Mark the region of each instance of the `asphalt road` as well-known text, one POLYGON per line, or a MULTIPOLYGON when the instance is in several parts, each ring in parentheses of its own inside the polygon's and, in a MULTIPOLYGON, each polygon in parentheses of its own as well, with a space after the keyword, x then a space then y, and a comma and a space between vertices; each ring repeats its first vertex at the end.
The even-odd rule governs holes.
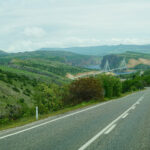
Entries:
POLYGON ((75 111, 61 115, 53 117, 40 121, 18 128, 0 132, 0 150, 86 150, 84 149, 91 150, 150 150, 150 89, 130 95, 120 99, 111 101, 107 103, 104 103, 93 106, 75 111))

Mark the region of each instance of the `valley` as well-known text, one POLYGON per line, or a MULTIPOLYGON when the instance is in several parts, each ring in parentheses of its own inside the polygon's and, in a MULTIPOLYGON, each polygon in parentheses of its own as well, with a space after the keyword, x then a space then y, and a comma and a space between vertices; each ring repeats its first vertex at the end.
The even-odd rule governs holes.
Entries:
MULTIPOLYGON (((123 58, 125 58, 128 67, 128 71, 140 70, 141 66, 144 71, 149 68, 143 68, 149 66, 150 58, 150 54, 133 52, 127 52, 119 54, 111 54, 103 56, 86 55, 65 51, 57 51, 39 50, 37 51, 27 52, 11 53, 7 53, 0 50, 0 118, 2 125, 10 123, 21 118, 29 118, 35 114, 35 106, 38 105, 39 109, 41 115, 56 111, 61 110, 69 106, 80 104, 80 101, 71 103, 72 96, 69 90, 70 86, 76 81, 76 79, 92 76, 97 79, 106 84, 108 82, 113 81, 112 84, 116 83, 119 84, 118 91, 120 94, 129 90, 128 88, 122 91, 122 83, 118 80, 119 76, 116 78, 114 73, 106 73, 106 75, 102 74, 106 61, 108 61, 111 69, 119 66, 123 58)), ((131 88, 130 90, 136 90, 137 86, 143 89, 143 85, 139 84, 139 85, 130 86, 131 88)), ((111 94, 110 98, 113 97, 113 93, 111 94)), ((103 88, 107 88, 103 84, 103 88)), ((119 75, 119 72, 114 72, 116 73, 119 75)), ((131 84, 135 84, 137 81, 131 84)))

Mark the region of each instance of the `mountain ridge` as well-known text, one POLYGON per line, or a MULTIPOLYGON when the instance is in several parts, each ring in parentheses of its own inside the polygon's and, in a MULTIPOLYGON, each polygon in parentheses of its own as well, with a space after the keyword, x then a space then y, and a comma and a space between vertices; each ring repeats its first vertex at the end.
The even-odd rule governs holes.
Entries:
POLYGON ((38 50, 54 51, 52 50, 57 51, 65 51, 72 52, 85 55, 92 55, 96 56, 94 55, 102 56, 110 54, 116 54, 123 53, 127 51, 140 52, 142 51, 144 53, 150 53, 150 44, 146 44, 148 45, 110 45, 96 46, 82 47, 78 47, 62 48, 42 48, 38 50))

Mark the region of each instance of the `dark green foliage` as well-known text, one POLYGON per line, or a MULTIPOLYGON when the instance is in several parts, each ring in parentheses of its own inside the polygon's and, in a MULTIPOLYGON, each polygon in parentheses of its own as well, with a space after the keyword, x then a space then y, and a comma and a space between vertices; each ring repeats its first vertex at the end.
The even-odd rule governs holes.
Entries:
POLYGON ((69 89, 69 98, 70 98, 68 102, 69 105, 69 103, 73 105, 76 104, 80 103, 84 101, 89 101, 93 99, 97 100, 98 98, 101 102, 103 99, 103 90, 101 84, 102 83, 98 80, 94 78, 90 77, 91 78, 82 78, 74 81, 70 84, 69 89))
POLYGON ((30 116, 34 114, 35 114, 35 110, 32 109, 34 108, 30 108, 24 103, 20 103, 20 100, 18 103, 14 105, 10 104, 7 104, 4 110, 2 111, 0 111, 0 123, 4 124, 8 123, 12 121, 14 121, 22 117, 25 117, 30 116))
POLYGON ((29 89, 25 89, 23 92, 25 95, 30 96, 31 95, 31 91, 29 89))
POLYGON ((127 79, 127 80, 123 82, 123 93, 133 91, 144 89, 145 83, 143 80, 143 78, 139 76, 133 76, 133 78, 131 79, 127 79))
POLYGON ((109 98, 113 97, 117 97, 121 95, 122 91, 122 84, 120 80, 120 79, 110 75, 101 75, 97 77, 102 83, 102 85, 104 89, 104 91, 105 97, 109 97, 109 98))
POLYGON ((17 92, 21 92, 20 91, 18 88, 14 87, 13 86, 13 90, 17 92))
POLYGON ((9 120, 15 120, 21 117, 22 113, 22 110, 20 105, 13 105, 7 104, 5 108, 6 110, 7 116, 9 120))
POLYGON ((24 103, 25 102, 24 98, 20 98, 19 101, 19 103, 24 103))
POLYGON ((150 85, 150 75, 146 75, 142 77, 144 85, 144 86, 149 87, 150 85))

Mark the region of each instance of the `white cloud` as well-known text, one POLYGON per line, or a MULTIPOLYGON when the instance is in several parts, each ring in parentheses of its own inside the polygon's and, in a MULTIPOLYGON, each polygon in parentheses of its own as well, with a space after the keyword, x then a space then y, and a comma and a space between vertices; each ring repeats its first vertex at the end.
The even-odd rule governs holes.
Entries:
POLYGON ((0 9, 0 18, 1 22, 0 27, 0 49, 15 51, 30 50, 37 49, 43 47, 57 47, 80 46, 89 46, 108 44, 134 44, 149 43, 150 27, 150 21, 149 17, 150 11, 150 0, 127 0, 125 1, 117 0, 54 0, 9 0, 5 1, 0 1, 0 5, 2 9, 0 9))
POLYGON ((40 38, 46 36, 46 31, 45 33, 44 29, 37 27, 29 27, 31 28, 27 27, 29 28, 25 28, 24 33, 23 31, 24 35, 26 35, 27 37, 40 38))
POLYGON ((108 45, 113 45, 126 44, 124 45, 131 44, 141 45, 144 44, 148 44, 150 43, 150 39, 142 39, 144 40, 136 39, 129 39, 131 38, 123 39, 116 38, 104 40, 90 39, 79 39, 76 37, 70 37, 72 38, 68 38, 57 41, 47 40, 33 40, 35 41, 27 40, 17 41, 17 42, 12 44, 7 50, 7 52, 16 52, 31 51, 36 50, 40 48, 52 47, 53 48, 61 48, 77 46, 82 47, 87 46, 91 46, 108 45))

